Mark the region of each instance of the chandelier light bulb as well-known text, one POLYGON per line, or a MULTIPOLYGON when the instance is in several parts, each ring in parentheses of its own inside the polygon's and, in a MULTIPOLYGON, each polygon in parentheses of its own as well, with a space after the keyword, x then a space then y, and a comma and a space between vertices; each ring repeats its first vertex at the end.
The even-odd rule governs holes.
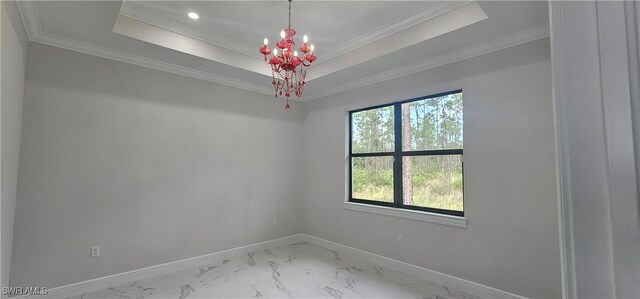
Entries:
POLYGON ((314 44, 311 44, 310 47, 311 52, 315 51, 314 50, 314 44))
POLYGON ((268 40, 265 36, 264 41, 264 45, 268 45, 268 40))
POLYGON ((285 38, 285 32, 283 29, 280 34, 281 38, 285 38))
POLYGON ((294 56, 297 57, 298 57, 298 52, 296 51, 294 51, 294 56))
POLYGON ((308 42, 308 36, 305 34, 303 37, 303 42, 306 43, 308 42))
POLYGON ((277 47, 276 50, 275 48, 273 52, 274 56, 276 56, 278 55, 278 52, 277 47))

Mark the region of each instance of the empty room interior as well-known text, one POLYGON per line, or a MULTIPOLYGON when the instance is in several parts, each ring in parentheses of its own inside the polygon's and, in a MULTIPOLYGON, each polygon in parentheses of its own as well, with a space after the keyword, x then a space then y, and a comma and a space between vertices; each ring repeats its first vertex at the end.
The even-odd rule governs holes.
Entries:
POLYGON ((640 213, 638 207, 640 156, 640 20, 640 1, 131 1, 1 1, 1 298, 404 298, 435 299, 524 298, 640 298, 640 213))

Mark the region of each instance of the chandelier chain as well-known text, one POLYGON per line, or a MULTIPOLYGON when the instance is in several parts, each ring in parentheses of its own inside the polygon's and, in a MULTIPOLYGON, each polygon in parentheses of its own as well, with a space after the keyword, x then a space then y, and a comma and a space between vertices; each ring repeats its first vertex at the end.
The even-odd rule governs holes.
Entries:
POLYGON ((288 27, 290 30, 291 26, 291 6, 292 0, 289 0, 288 3, 288 27))

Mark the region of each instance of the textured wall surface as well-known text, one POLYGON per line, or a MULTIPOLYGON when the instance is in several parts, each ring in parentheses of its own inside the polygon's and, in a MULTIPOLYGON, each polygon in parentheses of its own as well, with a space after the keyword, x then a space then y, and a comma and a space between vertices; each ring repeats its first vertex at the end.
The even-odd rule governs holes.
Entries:
MULTIPOLYGON (((38 44, 32 44, 27 69, 13 254, 11 285, 32 285, 53 287, 169 262, 301 232, 532 298, 553 298, 561 296, 549 41, 545 39, 302 104, 297 103, 287 112, 272 97, 38 44), (465 212, 469 220, 466 229, 344 210, 348 110, 462 88, 464 94, 465 212), (100 244, 102 256, 89 259, 89 248, 100 244), (397 233, 404 234, 404 244, 396 243, 397 233)), ((3 87, 3 156, 4 160, 4 91, 3 87)))
POLYGON ((11 1, 1 1, 1 62, 1 117, 1 195, 1 241, 0 282, 2 286, 7 286, 11 261, 14 215, 17 192, 18 168, 24 87, 27 53, 27 38, 16 3, 11 1))
POLYGON ((155 265, 281 237, 301 232, 298 215, 300 199, 300 161, 301 107, 295 105, 288 112, 271 97, 158 71, 51 47, 32 44, 27 71, 21 158, 11 281, 13 285, 58 286, 155 265), (92 245, 101 245, 102 255, 97 258, 88 258, 92 245), (278 217, 278 224, 272 225, 273 217, 278 217))
POLYGON ((556 196, 550 53, 547 38, 408 76, 306 103, 304 108, 304 206, 305 232, 315 236, 525 296, 537 298, 557 298, 561 295, 557 205, 556 196), (468 219, 468 227, 460 228, 347 210, 342 205, 346 198, 347 114, 349 110, 457 89, 462 89, 464 97, 464 160, 465 214, 468 219), (399 245, 396 241, 398 232, 404 235, 404 243, 399 245))

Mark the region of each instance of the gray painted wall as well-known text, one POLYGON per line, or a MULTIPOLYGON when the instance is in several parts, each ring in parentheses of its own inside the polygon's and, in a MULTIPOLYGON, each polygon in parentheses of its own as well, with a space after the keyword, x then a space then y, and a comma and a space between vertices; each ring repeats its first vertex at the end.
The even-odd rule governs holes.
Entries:
POLYGON ((303 104, 295 103, 291 111, 284 111, 274 98, 197 80, 37 44, 31 46, 27 73, 11 285, 59 286, 181 259, 302 232, 522 295, 543 299, 561 296, 554 156, 549 43, 546 39, 303 104), (450 90, 463 88, 465 99, 465 200, 468 225, 465 229, 344 210, 341 205, 345 198, 346 110, 450 90), (102 257, 89 259, 90 246, 101 245, 102 257), (404 244, 396 244, 396 233, 404 234, 404 244), (271 225, 272 217, 279 217, 278 225, 271 225))
POLYGON ((557 298, 561 296, 561 279, 555 175, 554 134, 551 89, 550 40, 544 39, 390 81, 305 103, 303 124, 304 180, 303 212, 305 232, 315 236, 525 296, 536 298, 557 298), (341 206, 345 198, 345 173, 347 141, 347 111, 358 108, 452 90, 464 89, 465 212, 469 220, 465 229, 346 210, 341 206), (397 244, 396 238, 398 233, 404 234, 404 244, 397 244))
POLYGON ((24 105, 24 119, 16 213, 11 284, 15 286, 58 286, 191 257, 302 232, 299 216, 301 157, 301 106, 293 104, 292 110, 286 111, 272 97, 149 69, 32 43, 29 54, 24 105), (103 253, 99 258, 89 258, 91 245, 100 245, 103 253), (272 217, 278 217, 278 224, 272 225, 272 217))
POLYGON ((24 85, 27 54, 27 37, 15 2, 1 1, 1 8, 1 82, 1 142, 1 216, 1 239, 0 282, 2 286, 7 286, 11 261, 14 215, 17 191, 18 170, 24 85))

